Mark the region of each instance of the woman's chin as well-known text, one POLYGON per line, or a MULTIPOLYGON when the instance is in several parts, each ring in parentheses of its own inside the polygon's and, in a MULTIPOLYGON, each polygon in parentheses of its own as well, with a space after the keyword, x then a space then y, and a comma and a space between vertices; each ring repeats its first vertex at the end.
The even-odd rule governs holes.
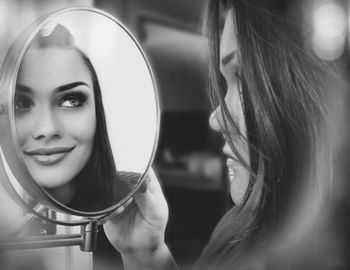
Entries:
POLYGON ((230 187, 230 195, 232 200, 236 206, 241 206, 244 200, 244 198, 249 182, 249 172, 244 168, 236 168, 233 175, 229 175, 230 187))
POLYGON ((244 193, 243 195, 239 193, 235 193, 237 192, 231 190, 230 195, 233 202, 236 206, 241 206, 243 202, 244 197, 244 193))

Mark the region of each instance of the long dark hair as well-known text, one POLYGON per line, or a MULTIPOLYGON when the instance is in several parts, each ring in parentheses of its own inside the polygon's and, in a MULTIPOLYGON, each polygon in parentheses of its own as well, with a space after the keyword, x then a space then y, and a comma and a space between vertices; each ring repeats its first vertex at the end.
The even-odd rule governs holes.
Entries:
POLYGON ((206 26, 210 51, 209 80, 209 94, 214 108, 220 106, 225 121, 222 128, 230 139, 228 127, 234 124, 224 100, 225 81, 219 71, 220 11, 220 4, 226 9, 233 7, 239 48, 241 91, 241 97, 247 129, 251 165, 247 166, 232 142, 228 142, 234 152, 251 173, 249 184, 243 204, 230 210, 219 223, 214 232, 197 265, 198 269, 220 265, 228 268, 239 262, 253 246, 255 251, 264 246, 272 232, 282 228, 297 200, 308 196, 306 190, 314 191, 321 186, 321 178, 329 179, 325 172, 330 173, 329 162, 324 160, 330 156, 324 153, 327 149, 326 131, 327 113, 325 83, 325 67, 303 48, 302 41, 295 27, 269 8, 268 1, 248 0, 230 0, 222 2, 218 0, 210 0, 207 7, 206 26), (259 199, 253 210, 247 210, 247 205, 254 193, 257 183, 261 184, 259 199))
POLYGON ((97 75, 93 65, 86 54, 76 47, 74 38, 65 26, 57 24, 48 36, 40 32, 35 36, 30 45, 30 48, 48 48, 53 47, 65 49, 73 49, 77 51, 88 68, 92 79, 95 102, 96 124, 96 129, 94 137, 93 148, 91 155, 87 163, 79 174, 73 179, 75 188, 73 199, 68 205, 73 208, 82 211, 98 211, 113 205, 115 195, 114 193, 115 189, 114 185, 118 177, 114 160, 108 136, 107 128, 100 87, 97 75))

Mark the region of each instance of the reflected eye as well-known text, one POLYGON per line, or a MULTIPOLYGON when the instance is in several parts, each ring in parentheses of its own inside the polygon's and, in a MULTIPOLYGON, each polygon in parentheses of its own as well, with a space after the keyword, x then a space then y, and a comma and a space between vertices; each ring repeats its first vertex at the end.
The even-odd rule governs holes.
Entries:
POLYGON ((87 97, 85 94, 81 93, 72 93, 63 96, 59 104, 60 107, 71 108, 75 108, 82 107, 85 103, 87 99, 87 97))
POLYGON ((14 105, 15 105, 15 109, 16 111, 21 110, 27 110, 33 107, 34 105, 34 101, 33 103, 32 99, 25 95, 18 93, 20 94, 15 94, 14 105))

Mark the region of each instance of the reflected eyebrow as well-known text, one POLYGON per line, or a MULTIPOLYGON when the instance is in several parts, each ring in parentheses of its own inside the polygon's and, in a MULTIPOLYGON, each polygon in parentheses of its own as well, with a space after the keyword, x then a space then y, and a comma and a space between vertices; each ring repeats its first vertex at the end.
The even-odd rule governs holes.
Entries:
POLYGON ((75 82, 63 85, 56 88, 55 91, 60 92, 66 91, 71 89, 82 85, 91 88, 88 84, 84 82, 78 81, 79 82, 75 82))
MULTIPOLYGON (((81 86, 81 85, 86 86, 90 88, 90 87, 91 86, 84 82, 78 81, 79 82, 75 82, 63 85, 56 88, 55 89, 56 92, 62 92, 70 90, 76 87, 81 86)), ((34 91, 29 87, 24 85, 18 84, 16 86, 16 91, 19 91, 27 93, 31 93, 34 91)))
POLYGON ((227 65, 230 62, 234 59, 237 53, 237 51, 232 51, 232 52, 228 54, 224 57, 223 57, 221 61, 223 66, 227 65))

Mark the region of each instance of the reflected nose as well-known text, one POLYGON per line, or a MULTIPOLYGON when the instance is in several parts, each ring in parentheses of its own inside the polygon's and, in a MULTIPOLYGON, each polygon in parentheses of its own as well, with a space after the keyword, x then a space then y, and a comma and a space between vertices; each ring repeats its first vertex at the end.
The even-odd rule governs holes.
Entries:
POLYGON ((221 108, 219 105, 211 114, 209 118, 209 123, 210 127, 215 131, 220 132, 222 131, 221 125, 222 127, 222 115, 221 108))
POLYGON ((58 138, 61 137, 61 133, 58 127, 58 124, 51 110, 40 110, 42 111, 38 112, 36 123, 34 126, 32 133, 33 138, 37 140, 44 139, 58 138))

